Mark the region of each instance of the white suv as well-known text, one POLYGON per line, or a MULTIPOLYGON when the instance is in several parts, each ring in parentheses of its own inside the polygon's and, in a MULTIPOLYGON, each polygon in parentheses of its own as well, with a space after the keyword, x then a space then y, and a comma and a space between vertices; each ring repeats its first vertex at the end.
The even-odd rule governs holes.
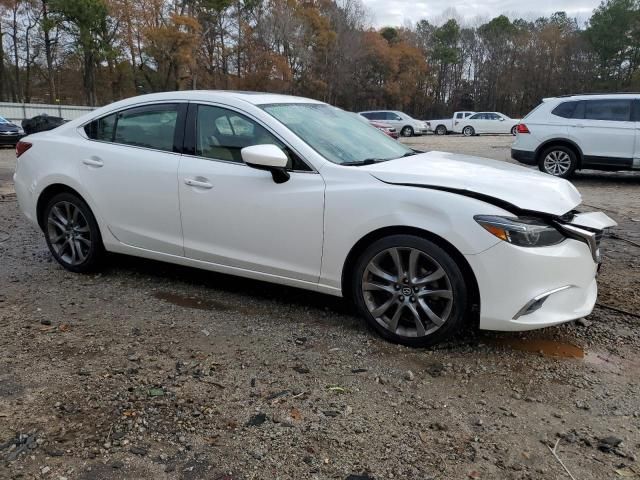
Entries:
POLYGON ((381 121, 389 124, 396 128, 402 137, 410 137, 416 135, 422 135, 427 134, 428 128, 425 122, 417 120, 402 112, 398 111, 380 110, 370 111, 359 112, 360 115, 372 121, 381 121))
POLYGON ((569 178, 575 170, 590 169, 616 171, 621 170, 640 169, 640 137, 636 133, 636 129, 640 124, 640 94, 602 94, 600 95, 573 95, 546 99, 523 119, 517 127, 517 136, 512 146, 511 154, 512 158, 522 163, 538 166, 541 171, 558 177, 569 178))

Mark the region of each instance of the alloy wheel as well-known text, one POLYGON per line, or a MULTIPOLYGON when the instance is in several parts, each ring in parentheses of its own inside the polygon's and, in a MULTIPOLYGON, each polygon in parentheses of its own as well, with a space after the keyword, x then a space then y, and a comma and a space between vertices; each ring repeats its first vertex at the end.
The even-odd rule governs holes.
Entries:
POLYGON ((468 126, 464 128, 463 133, 466 136, 473 136, 473 135, 475 132, 473 128, 468 126))
POLYGON ((424 337, 431 334, 443 326, 451 316, 454 298, 451 282, 443 267, 432 257, 418 249, 406 247, 394 247, 382 251, 372 258, 365 268, 362 280, 362 292, 365 304, 372 317, 384 328, 394 334, 406 337, 424 337))
POLYGON ((411 137, 413 133, 413 131, 411 127, 404 127, 401 131, 401 135, 404 137, 411 137))
POLYGON ((436 134, 441 135, 445 135, 447 130, 446 131, 446 127, 442 125, 441 125, 436 128, 436 134))
POLYGON ((57 203, 51 208, 47 221, 47 230, 49 241, 53 250, 60 259, 71 266, 76 266, 82 264, 87 258, 91 250, 92 242, 89 224, 79 207, 68 201, 62 201, 57 203))
POLYGON ((561 176, 566 174, 571 169, 571 159, 568 153, 561 150, 553 150, 546 155, 543 164, 545 172, 555 176, 561 176))

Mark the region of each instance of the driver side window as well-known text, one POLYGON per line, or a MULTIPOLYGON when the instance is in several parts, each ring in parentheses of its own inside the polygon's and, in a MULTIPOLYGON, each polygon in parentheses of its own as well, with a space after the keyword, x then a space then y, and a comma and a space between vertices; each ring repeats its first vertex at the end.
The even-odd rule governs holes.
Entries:
POLYGON ((310 171, 309 167, 293 152, 263 127, 249 118, 234 111, 218 107, 203 105, 199 105, 197 109, 196 126, 196 155, 207 158, 239 163, 243 163, 241 152, 242 148, 255 145, 272 144, 282 149, 289 159, 287 169, 294 170, 310 171))

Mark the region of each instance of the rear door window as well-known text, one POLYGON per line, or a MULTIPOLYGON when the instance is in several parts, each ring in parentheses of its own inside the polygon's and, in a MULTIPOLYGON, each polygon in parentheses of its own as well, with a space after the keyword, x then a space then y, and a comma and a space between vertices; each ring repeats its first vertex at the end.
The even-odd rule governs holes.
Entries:
POLYGON ((166 151, 173 151, 175 130, 178 113, 176 104, 160 104, 134 108, 118 113, 114 139, 115 143, 166 151))
POLYGON ((631 117, 631 100, 619 99, 609 99, 605 100, 586 100, 585 103, 584 119, 592 120, 611 121, 630 121, 631 117))

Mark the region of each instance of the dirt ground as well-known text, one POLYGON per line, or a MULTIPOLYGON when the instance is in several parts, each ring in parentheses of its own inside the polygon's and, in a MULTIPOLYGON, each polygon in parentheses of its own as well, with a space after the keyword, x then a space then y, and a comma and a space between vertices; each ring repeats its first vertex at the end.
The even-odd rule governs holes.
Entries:
MULTIPOLYGON (((630 242, 640 243, 640 173, 584 172, 573 180, 583 194, 586 208, 603 209, 619 222, 614 238, 604 238, 599 304, 588 318, 559 327, 520 334, 469 331, 451 343, 429 350, 413 350, 384 342, 366 330, 345 301, 305 291, 122 256, 112 256, 102 274, 86 276, 67 273, 52 260, 42 236, 20 215, 12 190, 13 151, 0 150, 0 478, 103 479, 377 479, 563 479, 590 480, 640 478, 640 331, 640 250, 630 242)), ((511 137, 427 137, 407 140, 420 148, 452 151, 508 160, 511 137)))

